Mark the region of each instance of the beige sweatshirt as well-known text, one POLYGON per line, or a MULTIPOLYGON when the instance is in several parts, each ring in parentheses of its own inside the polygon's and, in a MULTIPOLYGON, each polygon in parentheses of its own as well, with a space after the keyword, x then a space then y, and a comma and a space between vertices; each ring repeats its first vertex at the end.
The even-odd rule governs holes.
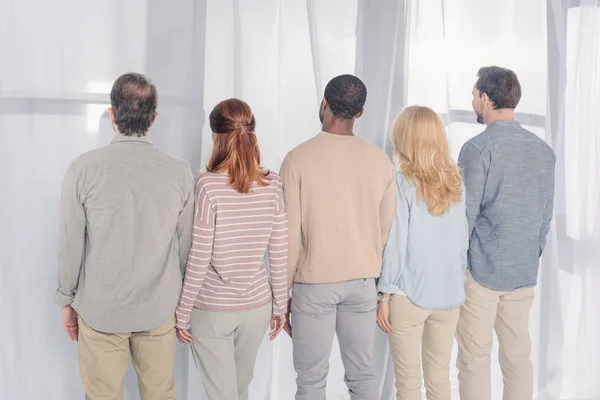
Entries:
POLYGON ((391 160, 382 150, 357 136, 343 136, 322 132, 288 153, 281 168, 289 225, 288 282, 315 283, 332 283, 364 278, 374 278, 379 276, 382 263, 382 254, 396 206, 395 172, 391 160))

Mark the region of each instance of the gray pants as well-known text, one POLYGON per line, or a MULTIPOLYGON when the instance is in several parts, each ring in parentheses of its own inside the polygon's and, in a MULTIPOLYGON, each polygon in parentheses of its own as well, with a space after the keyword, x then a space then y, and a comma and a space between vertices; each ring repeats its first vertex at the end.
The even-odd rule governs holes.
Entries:
POLYGON ((326 396, 326 381, 334 333, 337 333, 343 363, 345 370, 345 381, 352 400, 378 400, 378 386, 376 380, 373 355, 374 338, 376 326, 376 311, 377 305, 375 284, 374 279, 361 279, 351 281, 329 284, 294 284, 292 294, 292 332, 294 365, 298 375, 296 400, 324 400, 326 396))
POLYGON ((257 309, 234 312, 215 312, 193 309, 191 319, 191 333, 193 337, 192 350, 193 357, 200 374, 209 400, 248 400, 248 386, 252 380, 256 356, 269 324, 273 307, 270 303, 257 309))

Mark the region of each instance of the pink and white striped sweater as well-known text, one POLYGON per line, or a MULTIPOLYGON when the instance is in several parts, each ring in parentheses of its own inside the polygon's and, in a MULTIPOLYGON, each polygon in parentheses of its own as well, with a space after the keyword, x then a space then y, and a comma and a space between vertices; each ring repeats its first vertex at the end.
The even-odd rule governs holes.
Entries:
POLYGON ((249 193, 239 193, 231 187, 226 174, 202 173, 196 182, 195 209, 192 246, 189 254, 182 293, 176 314, 178 328, 189 329, 191 312, 193 307, 211 311, 236 311, 260 307, 272 301, 274 315, 284 315, 287 311, 288 292, 287 275, 287 216, 285 211, 282 182, 278 174, 271 172, 269 185, 264 187, 254 183, 249 193), (271 284, 264 263, 265 252, 268 252, 271 280, 271 284))

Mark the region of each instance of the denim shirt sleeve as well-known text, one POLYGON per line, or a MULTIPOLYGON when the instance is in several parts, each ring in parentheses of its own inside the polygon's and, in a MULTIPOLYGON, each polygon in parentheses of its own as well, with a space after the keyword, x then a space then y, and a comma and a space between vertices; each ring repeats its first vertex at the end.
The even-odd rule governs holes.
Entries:
POLYGON ((466 211, 469 227, 469 236, 473 231, 475 223, 478 217, 483 197, 487 176, 487 168, 484 162, 484 159, 479 149, 469 142, 466 142, 461 150, 458 161, 459 166, 462 170, 466 189, 466 211))
MULTIPOLYGON (((464 271, 468 268, 468 252, 470 241, 470 231, 467 217, 465 209, 465 217, 463 223, 463 228, 461 233, 463 238, 462 242, 461 255, 461 265, 464 271)), ((463 183, 462 190, 462 194, 464 202, 466 195, 466 189, 463 183)))
MULTIPOLYGON (((409 204, 402 188, 401 182, 397 182, 397 208, 392 223, 387 243, 384 249, 382 271, 377 286, 377 290, 382 293, 391 294, 401 291, 400 286, 400 276, 403 268, 402 267, 406 259, 410 211, 409 204)), ((404 179, 398 175, 397 180, 404 179)))
POLYGON ((548 175, 547 180, 548 192, 545 201, 543 212, 543 219, 542 224, 540 230, 538 242, 539 246, 539 253, 540 258, 542 254, 546 245, 547 235, 549 231, 552 218, 553 214, 554 202, 555 178, 554 163, 548 175))

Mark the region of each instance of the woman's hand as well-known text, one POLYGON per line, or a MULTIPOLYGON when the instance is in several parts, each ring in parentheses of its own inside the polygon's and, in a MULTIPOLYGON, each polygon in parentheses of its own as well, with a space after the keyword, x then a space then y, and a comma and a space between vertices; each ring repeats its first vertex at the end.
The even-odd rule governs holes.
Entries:
POLYGON ((287 320, 287 316, 285 314, 283 315, 273 315, 271 319, 270 326, 271 332, 269 333, 269 337, 272 342, 279 334, 283 329, 286 324, 287 320))
POLYGON ((389 301, 379 301, 377 311, 377 316, 376 320, 379 327, 383 332, 389 335, 392 333, 392 329, 391 325, 389 321, 390 306, 389 301))
POLYGON ((193 340, 191 335, 188 330, 184 329, 176 328, 177 336, 179 340, 182 345, 189 344, 191 344, 193 340))

